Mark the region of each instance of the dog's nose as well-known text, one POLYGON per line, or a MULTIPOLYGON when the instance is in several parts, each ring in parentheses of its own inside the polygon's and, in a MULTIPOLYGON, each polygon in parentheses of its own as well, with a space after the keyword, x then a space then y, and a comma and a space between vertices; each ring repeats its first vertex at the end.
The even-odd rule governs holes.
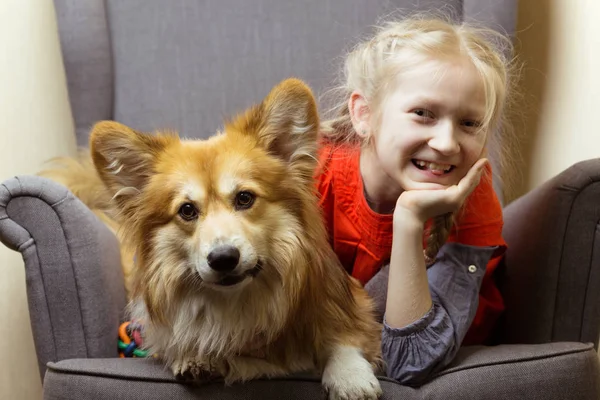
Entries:
POLYGON ((239 261, 240 256, 240 252, 236 247, 228 245, 224 245, 215 248, 209 253, 207 257, 208 265, 214 270, 220 272, 229 272, 235 269, 239 261))

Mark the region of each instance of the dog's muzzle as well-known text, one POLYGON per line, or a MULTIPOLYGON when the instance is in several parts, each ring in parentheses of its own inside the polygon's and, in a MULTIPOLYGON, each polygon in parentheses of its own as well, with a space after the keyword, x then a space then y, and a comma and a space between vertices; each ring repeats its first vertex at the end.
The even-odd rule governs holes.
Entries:
POLYGON ((255 277, 259 274, 262 269, 262 266, 259 261, 252 269, 248 270, 241 274, 229 274, 225 275, 219 280, 214 284, 222 286, 232 286, 237 284, 241 282, 250 277, 255 277))
POLYGON ((223 245, 215 248, 208 254, 207 261, 210 268, 221 275, 221 278, 213 283, 222 286, 232 286, 241 282, 250 277, 256 277, 262 269, 260 261, 251 269, 248 270, 243 273, 234 273, 240 261, 240 252, 236 247, 229 245, 223 245))

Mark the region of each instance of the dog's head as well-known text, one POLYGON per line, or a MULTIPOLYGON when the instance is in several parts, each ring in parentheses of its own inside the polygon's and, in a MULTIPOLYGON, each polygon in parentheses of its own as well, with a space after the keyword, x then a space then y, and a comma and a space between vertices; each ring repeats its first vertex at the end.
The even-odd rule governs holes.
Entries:
POLYGON ((120 215, 125 237, 135 246, 139 266, 138 281, 150 309, 155 297, 171 295, 179 290, 193 290, 196 286, 204 290, 235 293, 262 280, 269 285, 287 273, 285 263, 290 264, 290 248, 297 246, 307 214, 306 205, 313 202, 313 176, 316 165, 317 132, 319 123, 316 105, 311 90, 299 80, 289 79, 276 86, 263 101, 225 125, 224 131, 206 140, 186 141, 168 133, 144 134, 114 122, 101 122, 93 127, 90 142, 93 161, 99 174, 114 195, 114 202, 120 215))

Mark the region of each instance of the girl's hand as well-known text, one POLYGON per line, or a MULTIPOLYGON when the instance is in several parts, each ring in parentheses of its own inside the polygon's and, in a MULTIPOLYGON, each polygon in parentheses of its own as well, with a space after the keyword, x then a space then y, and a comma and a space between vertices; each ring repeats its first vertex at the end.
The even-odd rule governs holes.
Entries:
POLYGON ((462 178, 458 184, 450 186, 444 189, 430 190, 411 190, 403 192, 398 199, 394 213, 394 222, 397 221, 401 224, 405 222, 407 218, 416 218, 416 221, 423 224, 429 219, 441 215, 457 211, 479 183, 484 167, 488 161, 487 159, 480 159, 471 167, 466 176, 462 178))

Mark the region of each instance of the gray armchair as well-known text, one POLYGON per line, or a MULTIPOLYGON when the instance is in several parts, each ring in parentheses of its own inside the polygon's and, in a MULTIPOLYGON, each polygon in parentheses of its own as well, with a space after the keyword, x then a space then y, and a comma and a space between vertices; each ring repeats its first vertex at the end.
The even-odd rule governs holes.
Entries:
MULTIPOLYGON (((396 7, 414 8, 414 3, 436 8, 448 6, 455 18, 475 19, 513 32, 516 7, 514 0, 406 1, 333 0, 300 2, 268 0, 208 2, 201 1, 171 2, 155 0, 102 1, 55 0, 71 101, 79 145, 87 145, 88 128, 99 119, 115 119, 140 129, 175 128, 188 137, 205 137, 214 132, 224 118, 259 100, 279 80, 294 75, 304 79, 319 93, 333 82, 336 66, 333 60, 380 15, 387 14, 396 7)), ((505 208, 505 236, 510 248, 497 277, 508 307, 491 346, 463 347, 452 365, 422 387, 410 388, 381 376, 385 399, 470 399, 491 398, 600 399, 600 371, 596 350, 600 333, 600 242, 597 237, 600 214, 600 159, 580 162, 505 208)), ((19 176, 0 184, 0 241, 23 255, 26 271, 28 302, 45 399, 173 399, 323 399, 319 376, 301 375, 225 387, 218 382, 199 387, 178 383, 170 373, 152 359, 118 359, 116 330, 124 317, 125 296, 116 237, 66 188, 40 177, 19 176)))

